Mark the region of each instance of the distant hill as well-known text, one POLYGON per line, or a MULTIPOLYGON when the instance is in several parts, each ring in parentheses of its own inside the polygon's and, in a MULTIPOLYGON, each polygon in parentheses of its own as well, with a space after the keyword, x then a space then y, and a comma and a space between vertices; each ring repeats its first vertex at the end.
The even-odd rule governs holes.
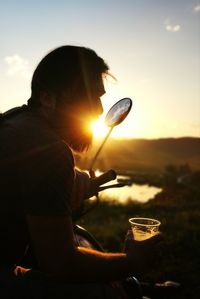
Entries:
MULTIPOLYGON (((109 139, 105 145, 95 164, 95 168, 106 170, 110 168, 113 168, 119 171, 138 171, 153 172, 162 171, 168 164, 179 165, 187 164, 194 170, 200 170, 200 138, 186 137, 181 138, 169 138, 146 140, 148 139, 109 139)), ((84 154, 82 158, 76 155, 77 164, 82 168, 88 169, 92 159, 98 146, 96 143, 87 154, 84 154)))

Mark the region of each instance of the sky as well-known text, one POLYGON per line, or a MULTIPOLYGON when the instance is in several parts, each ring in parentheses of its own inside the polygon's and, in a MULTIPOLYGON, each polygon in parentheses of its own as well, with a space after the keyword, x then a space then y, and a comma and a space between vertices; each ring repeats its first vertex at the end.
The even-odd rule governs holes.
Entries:
POLYGON ((123 124, 113 130, 113 136, 117 137, 140 138, 158 138, 192 136, 200 138, 200 0, 78 0, 69 1, 65 0, 38 0, 32 1, 26 0, 0 0, 0 111, 3 112, 13 107, 24 104, 30 96, 30 88, 31 76, 39 61, 51 50, 61 45, 70 44, 89 47, 93 49, 108 63, 111 72, 117 79, 116 83, 109 77, 105 83, 106 95, 101 98, 105 112, 117 101, 124 97, 130 97, 133 101, 133 107, 129 115, 123 124))

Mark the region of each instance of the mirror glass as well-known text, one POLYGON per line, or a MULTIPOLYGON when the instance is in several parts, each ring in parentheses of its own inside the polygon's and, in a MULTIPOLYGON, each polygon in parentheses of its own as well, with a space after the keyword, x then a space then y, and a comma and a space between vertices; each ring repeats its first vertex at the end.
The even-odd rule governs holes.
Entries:
POLYGON ((132 100, 129 98, 124 98, 120 100, 113 105, 108 112, 105 118, 105 122, 108 127, 113 127, 121 123, 126 117, 131 109, 132 105, 132 100))

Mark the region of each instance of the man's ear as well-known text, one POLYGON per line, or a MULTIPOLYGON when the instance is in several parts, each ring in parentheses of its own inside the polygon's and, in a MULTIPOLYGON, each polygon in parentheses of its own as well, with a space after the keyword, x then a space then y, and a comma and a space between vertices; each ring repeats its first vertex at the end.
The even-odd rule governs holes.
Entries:
POLYGON ((56 98, 55 94, 54 94, 51 92, 45 91, 41 91, 40 96, 40 102, 43 107, 50 110, 54 110, 56 105, 56 98))

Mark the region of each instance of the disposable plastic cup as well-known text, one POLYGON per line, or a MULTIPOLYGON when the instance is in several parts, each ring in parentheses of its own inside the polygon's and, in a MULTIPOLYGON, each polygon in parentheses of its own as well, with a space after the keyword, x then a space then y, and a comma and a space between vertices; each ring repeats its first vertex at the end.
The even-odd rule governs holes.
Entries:
POLYGON ((159 233, 159 227, 161 223, 161 222, 155 219, 147 218, 130 218, 129 221, 130 224, 132 229, 134 240, 138 241, 142 241, 150 238, 154 236, 159 233))

